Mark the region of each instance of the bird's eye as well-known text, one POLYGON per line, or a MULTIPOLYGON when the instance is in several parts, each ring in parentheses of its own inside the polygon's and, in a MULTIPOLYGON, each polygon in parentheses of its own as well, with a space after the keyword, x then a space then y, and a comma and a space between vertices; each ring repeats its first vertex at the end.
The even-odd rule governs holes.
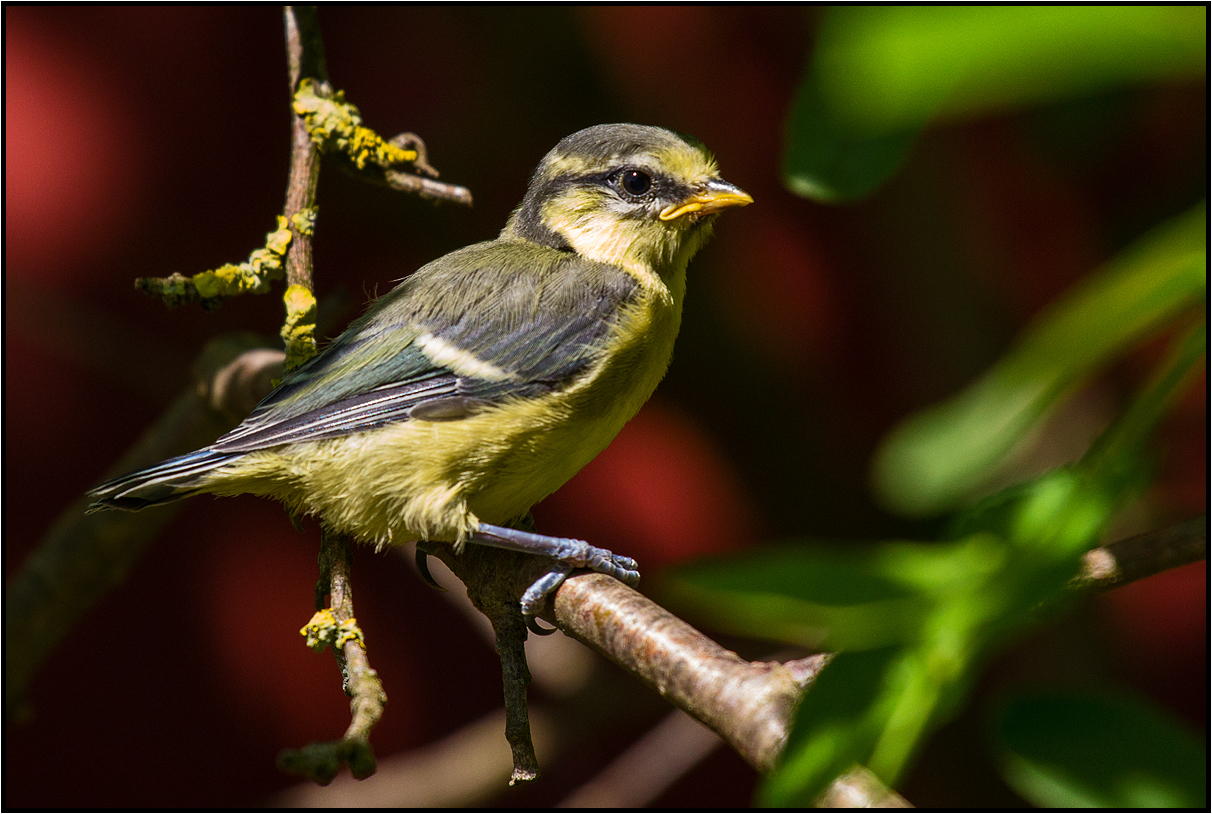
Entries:
POLYGON ((648 174, 640 170, 624 170, 619 178, 619 183, 623 191, 629 195, 639 197, 647 193, 652 188, 652 179, 648 174))

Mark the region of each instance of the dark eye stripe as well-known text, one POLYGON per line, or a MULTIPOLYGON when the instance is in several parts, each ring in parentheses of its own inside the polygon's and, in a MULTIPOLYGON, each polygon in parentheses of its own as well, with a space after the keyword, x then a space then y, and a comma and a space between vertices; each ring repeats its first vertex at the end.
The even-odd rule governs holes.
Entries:
POLYGON ((643 167, 625 166, 605 172, 576 175, 565 175, 553 180, 550 188, 552 192, 574 186, 603 186, 622 191, 632 198, 655 197, 669 203, 687 199, 693 192, 688 185, 677 182, 669 176, 643 167), (645 192, 638 195, 623 188, 622 179, 628 172, 639 172, 650 178, 650 188, 645 192))

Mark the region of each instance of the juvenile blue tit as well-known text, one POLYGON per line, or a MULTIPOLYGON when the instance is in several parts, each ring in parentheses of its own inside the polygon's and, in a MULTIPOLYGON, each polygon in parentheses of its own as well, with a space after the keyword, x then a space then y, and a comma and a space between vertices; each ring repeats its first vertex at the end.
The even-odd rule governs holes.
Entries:
POLYGON ((326 527, 382 549, 418 540, 450 543, 458 554, 468 542, 553 557, 553 568, 521 598, 528 625, 541 602, 575 568, 589 568, 635 585, 639 577, 635 561, 577 540, 544 536, 527 529, 528 511, 599 454, 648 399, 667 370, 680 322, 687 263, 708 238, 717 213, 753 202, 751 196, 720 178, 715 161, 703 146, 659 127, 616 124, 591 127, 564 138, 538 165, 525 195, 497 239, 460 249, 422 267, 377 301, 321 353, 286 377, 241 425, 205 448, 104 483, 90 493, 93 508, 139 509, 201 493, 262 495, 282 500, 293 513, 316 515, 326 527))

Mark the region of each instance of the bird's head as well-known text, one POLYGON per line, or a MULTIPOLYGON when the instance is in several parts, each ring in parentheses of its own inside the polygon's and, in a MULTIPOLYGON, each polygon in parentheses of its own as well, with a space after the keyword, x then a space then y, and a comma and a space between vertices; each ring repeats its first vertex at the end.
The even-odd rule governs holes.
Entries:
POLYGON ((753 197, 721 179, 713 156, 700 144, 661 128, 628 124, 594 125, 564 138, 538 165, 522 203, 514 212, 501 236, 529 240, 561 250, 573 251, 586 259, 619 265, 643 276, 655 273, 665 279, 681 270, 710 234, 710 224, 722 209, 750 204, 753 197))

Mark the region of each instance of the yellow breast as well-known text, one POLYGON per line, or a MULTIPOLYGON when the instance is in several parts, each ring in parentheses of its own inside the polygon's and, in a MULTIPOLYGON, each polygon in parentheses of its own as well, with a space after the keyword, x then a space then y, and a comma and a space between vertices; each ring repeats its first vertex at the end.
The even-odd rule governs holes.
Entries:
POLYGON ((684 276, 678 275, 672 287, 646 280, 640 296, 623 312, 610 342, 589 373, 571 387, 538 398, 510 400, 466 418, 453 421, 404 421, 373 430, 251 453, 219 472, 205 489, 217 494, 255 493, 283 499, 296 512, 318 515, 327 526, 379 547, 426 539, 460 544, 483 522, 500 525, 525 514, 533 505, 557 489, 605 448, 654 391, 668 367, 680 322, 684 276))

